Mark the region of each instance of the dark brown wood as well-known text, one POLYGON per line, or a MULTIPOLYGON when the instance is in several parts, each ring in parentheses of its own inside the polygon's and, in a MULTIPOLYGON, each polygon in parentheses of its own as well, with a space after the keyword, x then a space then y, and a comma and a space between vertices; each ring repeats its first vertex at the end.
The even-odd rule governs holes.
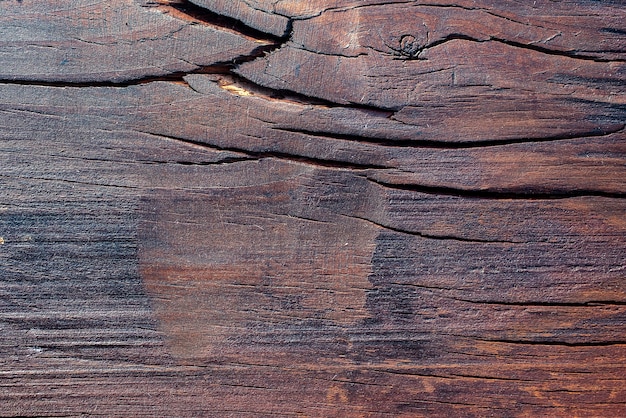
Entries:
POLYGON ((622 1, 453 1, 146 1, 142 0, 33 2, 0 0, 0 232, 0 411, 2 416, 625 416, 626 410, 626 9, 622 1))

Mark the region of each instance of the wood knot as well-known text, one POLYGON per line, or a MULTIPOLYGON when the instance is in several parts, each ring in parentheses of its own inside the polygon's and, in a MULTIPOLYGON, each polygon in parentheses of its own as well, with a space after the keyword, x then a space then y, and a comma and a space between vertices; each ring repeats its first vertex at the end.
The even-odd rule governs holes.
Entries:
POLYGON ((398 51, 401 55, 410 58, 418 58, 419 54, 420 54, 424 47, 422 43, 412 35, 403 35, 400 39, 400 47, 398 51))

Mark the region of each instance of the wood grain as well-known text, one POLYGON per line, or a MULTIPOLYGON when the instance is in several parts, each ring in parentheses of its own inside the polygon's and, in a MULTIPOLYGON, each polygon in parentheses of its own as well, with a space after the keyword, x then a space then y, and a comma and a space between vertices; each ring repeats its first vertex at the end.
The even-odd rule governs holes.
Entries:
POLYGON ((626 414, 626 129, 626 9, 620 1, 500 1, 194 1, 37 2, 0 1, 0 329, 1 416, 572 416, 619 417, 626 414))

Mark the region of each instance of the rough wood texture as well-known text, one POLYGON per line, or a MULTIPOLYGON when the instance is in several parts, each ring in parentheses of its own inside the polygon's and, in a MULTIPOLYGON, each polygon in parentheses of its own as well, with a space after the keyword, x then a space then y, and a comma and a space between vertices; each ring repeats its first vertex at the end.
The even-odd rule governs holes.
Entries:
POLYGON ((34 2, 0 0, 0 258, 0 411, 2 416, 560 416, 622 417, 626 413, 626 8, 623 1, 275 1, 143 0, 34 2))

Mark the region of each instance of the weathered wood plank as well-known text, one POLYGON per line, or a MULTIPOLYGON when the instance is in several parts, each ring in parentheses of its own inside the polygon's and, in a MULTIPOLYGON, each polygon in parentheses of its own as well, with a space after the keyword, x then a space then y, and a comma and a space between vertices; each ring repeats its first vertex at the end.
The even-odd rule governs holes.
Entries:
POLYGON ((366 2, 162 1, 119 1, 113 3, 69 2, 50 4, 0 2, 0 109, 0 331, 0 404, 6 416, 194 416, 210 414, 221 416, 622 416, 626 411, 626 279, 626 194, 624 79, 624 9, 619 2, 366 2))

